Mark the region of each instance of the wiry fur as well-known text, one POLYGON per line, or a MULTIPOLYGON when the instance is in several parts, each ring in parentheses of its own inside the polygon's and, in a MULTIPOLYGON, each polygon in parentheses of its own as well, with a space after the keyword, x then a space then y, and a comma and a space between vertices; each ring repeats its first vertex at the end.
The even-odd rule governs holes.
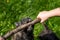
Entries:
MULTIPOLYGON (((29 27, 24 29, 13 35, 12 40, 34 40, 33 33, 34 25, 29 25, 29 27)), ((32 21, 31 18, 24 18, 19 22, 14 23, 16 24, 16 28, 24 24, 28 23, 32 21)))

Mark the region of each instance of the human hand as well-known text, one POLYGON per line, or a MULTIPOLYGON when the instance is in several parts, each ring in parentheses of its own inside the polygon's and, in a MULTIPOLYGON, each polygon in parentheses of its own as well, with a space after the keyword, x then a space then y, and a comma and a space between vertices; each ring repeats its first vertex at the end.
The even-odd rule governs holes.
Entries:
POLYGON ((41 21, 41 23, 48 19, 49 18, 49 14, 48 13, 50 12, 46 11, 43 11, 39 13, 37 17, 39 19, 41 19, 40 23, 41 21))
POLYGON ((60 8, 57 8, 49 11, 45 11, 39 12, 39 13, 37 17, 39 19, 41 19, 41 23, 45 21, 49 18, 55 16, 60 16, 60 8))

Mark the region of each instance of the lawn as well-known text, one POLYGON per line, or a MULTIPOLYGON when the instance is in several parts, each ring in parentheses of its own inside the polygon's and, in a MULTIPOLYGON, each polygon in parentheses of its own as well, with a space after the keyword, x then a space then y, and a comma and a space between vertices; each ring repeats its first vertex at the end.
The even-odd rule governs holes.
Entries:
MULTIPOLYGON (((9 31, 14 29, 15 28, 15 24, 14 23, 21 20, 22 18, 29 17, 34 20, 37 16, 39 12, 46 10, 52 10, 52 9, 60 7, 60 0, 0 0, 0 35, 2 36, 8 32, 9 31)), ((60 38, 60 17, 53 17, 49 19, 46 21, 46 23, 53 32, 57 34, 56 35, 60 38)), ((35 39, 36 40, 38 40, 37 37, 40 32, 44 29, 42 25, 40 24, 42 23, 37 23, 39 24, 36 24, 34 28, 34 33, 33 31, 35 39)))

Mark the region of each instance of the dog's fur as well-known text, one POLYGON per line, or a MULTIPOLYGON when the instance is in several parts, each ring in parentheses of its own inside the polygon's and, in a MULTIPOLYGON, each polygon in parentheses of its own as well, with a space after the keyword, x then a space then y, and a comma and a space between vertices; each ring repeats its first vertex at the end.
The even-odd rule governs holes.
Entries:
MULTIPOLYGON (((30 25, 29 27, 24 29, 13 35, 12 40, 34 40, 33 33, 34 25, 30 25)), ((39 37, 38 35, 39 40, 59 40, 57 36, 54 34, 56 33, 54 33, 49 29, 48 29, 47 25, 43 24, 45 28, 39 35, 39 37)), ((17 27, 30 22, 32 21, 31 18, 25 18, 23 19, 19 22, 15 23, 16 25, 16 29, 17 27)))
POLYGON ((45 29, 40 33, 38 37, 39 37, 40 40, 59 40, 57 36, 56 37, 55 33, 51 32, 53 31, 47 28, 49 27, 45 24, 43 24, 45 27, 45 29))
MULTIPOLYGON (((34 40, 33 33, 34 25, 30 25, 29 27, 24 29, 13 35, 12 39, 10 40, 34 40)), ((31 18, 24 18, 19 22, 14 23, 16 24, 16 27, 23 25, 32 21, 31 18)))

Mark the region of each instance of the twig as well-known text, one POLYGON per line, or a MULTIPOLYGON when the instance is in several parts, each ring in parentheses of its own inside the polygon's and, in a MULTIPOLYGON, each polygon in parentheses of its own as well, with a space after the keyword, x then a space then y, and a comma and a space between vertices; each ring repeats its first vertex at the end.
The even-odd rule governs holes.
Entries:
POLYGON ((14 34, 27 27, 29 27, 29 25, 33 25, 39 22, 39 19, 35 19, 35 20, 26 24, 22 25, 15 29, 9 32, 2 37, 6 39, 9 37, 14 34))

